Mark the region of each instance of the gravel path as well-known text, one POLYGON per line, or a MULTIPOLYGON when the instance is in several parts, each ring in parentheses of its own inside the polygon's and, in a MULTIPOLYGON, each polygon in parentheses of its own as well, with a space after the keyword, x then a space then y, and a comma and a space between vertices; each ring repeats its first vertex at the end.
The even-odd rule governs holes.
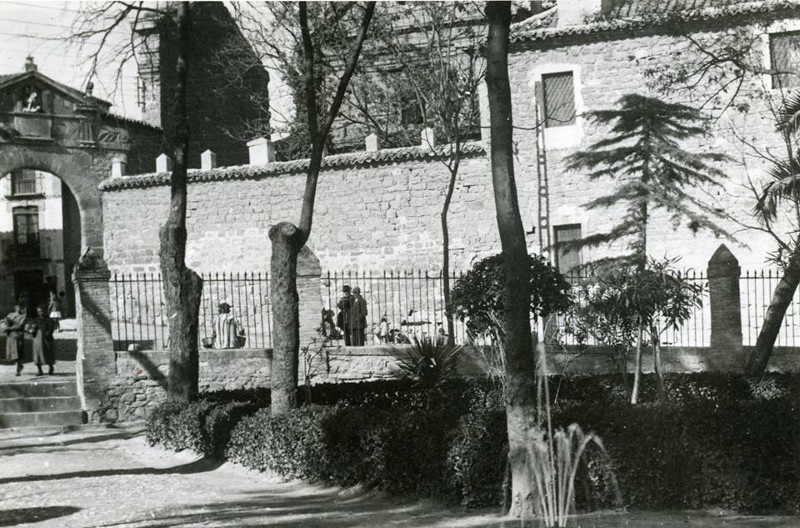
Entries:
MULTIPOLYGON (((433 502, 406 502, 375 493, 346 492, 296 481, 286 482, 230 464, 207 461, 189 453, 174 453, 147 446, 140 428, 94 430, 63 434, 0 433, 0 526, 73 527, 246 527, 263 526, 316 528, 373 527, 521 527, 518 521, 503 521, 493 512, 465 512, 447 509, 433 502)), ((582 528, 718 527, 799 527, 800 518, 776 517, 744 517, 718 512, 650 513, 594 515, 580 519, 582 528)))

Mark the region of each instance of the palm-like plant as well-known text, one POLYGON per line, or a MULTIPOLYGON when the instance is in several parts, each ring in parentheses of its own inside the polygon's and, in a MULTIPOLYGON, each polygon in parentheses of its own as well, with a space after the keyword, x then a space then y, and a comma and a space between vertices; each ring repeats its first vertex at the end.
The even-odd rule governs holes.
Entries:
POLYGON ((428 337, 419 338, 415 335, 410 348, 404 355, 399 356, 398 362, 401 372, 414 379, 425 388, 433 388, 453 374, 456 370, 458 357, 462 350, 462 347, 449 343, 443 336, 435 339, 428 337))
POLYGON ((800 146, 796 137, 800 129, 800 93, 795 92, 787 97, 777 113, 777 130, 782 134, 787 152, 786 158, 773 158, 768 181, 759 191, 753 213, 768 232, 773 233, 772 225, 783 211, 789 212, 788 220, 792 228, 788 240, 773 236, 778 243, 778 249, 773 258, 783 269, 783 275, 774 291, 753 351, 747 365, 747 373, 752 375, 764 373, 787 309, 800 282, 800 146))

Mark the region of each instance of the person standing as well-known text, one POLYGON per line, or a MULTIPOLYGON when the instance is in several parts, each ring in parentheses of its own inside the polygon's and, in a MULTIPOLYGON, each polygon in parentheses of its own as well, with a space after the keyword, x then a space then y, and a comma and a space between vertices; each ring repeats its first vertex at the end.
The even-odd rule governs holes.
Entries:
POLYGON ((351 341, 350 312, 352 300, 351 289, 349 285, 344 285, 342 289, 343 295, 340 299, 337 305, 339 312, 337 316, 337 326, 342 329, 345 341, 345 346, 351 346, 352 340, 351 341))
POLYGON ((218 310, 219 314, 214 323, 214 328, 212 336, 213 344, 213 348, 218 349, 226 349, 239 348, 239 344, 237 338, 241 337, 241 330, 238 322, 231 312, 231 304, 227 301, 223 301, 218 306, 218 310))
POLYGON ((16 376, 20 376, 23 367, 25 338, 24 340, 25 325, 27 320, 26 309, 22 300, 18 300, 15 304, 15 311, 7 315, 3 321, 3 328, 6 335, 6 359, 9 361, 15 361, 17 365, 16 370, 16 376))
POLYGON ((54 374, 55 353, 55 343, 53 335, 56 328, 56 322, 49 317, 48 308, 44 305, 40 305, 37 309, 37 318, 28 326, 28 330, 33 340, 33 360, 37 367, 38 371, 37 376, 45 375, 42 369, 42 364, 47 364, 49 368, 48 372, 49 376, 54 374))
POLYGON ((48 310, 50 319, 52 319, 55 324, 56 330, 60 332, 60 321, 63 317, 61 305, 60 301, 57 295, 55 290, 50 290, 49 295, 48 310))
POLYGON ((350 315, 351 340, 352 346, 365 346, 365 335, 367 310, 366 301, 361 295, 361 291, 359 287, 353 288, 353 295, 351 300, 350 315))

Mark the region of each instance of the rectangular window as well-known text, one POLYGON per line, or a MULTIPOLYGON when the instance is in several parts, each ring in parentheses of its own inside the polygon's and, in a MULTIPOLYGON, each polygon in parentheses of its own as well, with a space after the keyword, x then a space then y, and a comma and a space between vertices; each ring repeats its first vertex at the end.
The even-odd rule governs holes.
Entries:
POLYGON ((572 71, 542 75, 542 84, 545 128, 574 125, 576 120, 576 112, 573 73, 572 71))
POLYGON ((35 171, 22 170, 12 173, 11 177, 12 181, 12 194, 13 196, 38 194, 39 190, 37 184, 37 176, 35 171))
POLYGON ((34 206, 28 207, 18 207, 13 210, 14 238, 18 256, 35 257, 39 257, 39 239, 38 208, 34 206))
POLYGON ((562 225, 554 226, 555 264, 558 271, 565 274, 569 274, 576 267, 581 265, 581 258, 580 249, 576 248, 562 247, 563 243, 582 239, 580 224, 570 224, 568 225, 562 225))
POLYGON ((771 69, 776 72, 772 76, 773 88, 788 88, 800 86, 800 76, 797 71, 800 66, 800 31, 770 34, 769 39, 770 51, 771 69))

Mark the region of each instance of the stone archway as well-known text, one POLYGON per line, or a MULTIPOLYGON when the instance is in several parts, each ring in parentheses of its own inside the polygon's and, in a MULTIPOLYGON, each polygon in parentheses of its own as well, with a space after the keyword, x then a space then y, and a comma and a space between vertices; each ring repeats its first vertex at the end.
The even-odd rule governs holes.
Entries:
POLYGON ((87 412, 91 421, 103 421, 102 400, 115 370, 115 359, 111 334, 108 282, 110 274, 103 258, 104 235, 101 182, 113 175, 124 175, 126 160, 133 159, 132 170, 139 171, 143 160, 154 160, 160 149, 162 134, 159 128, 111 114, 110 104, 93 96, 90 87, 84 92, 63 85, 41 74, 30 59, 25 72, 0 79, 0 176, 24 169, 46 172, 57 176, 74 196, 80 216, 80 255, 73 270, 64 270, 75 286, 75 304, 78 329, 76 367, 77 384, 83 410, 87 412))

